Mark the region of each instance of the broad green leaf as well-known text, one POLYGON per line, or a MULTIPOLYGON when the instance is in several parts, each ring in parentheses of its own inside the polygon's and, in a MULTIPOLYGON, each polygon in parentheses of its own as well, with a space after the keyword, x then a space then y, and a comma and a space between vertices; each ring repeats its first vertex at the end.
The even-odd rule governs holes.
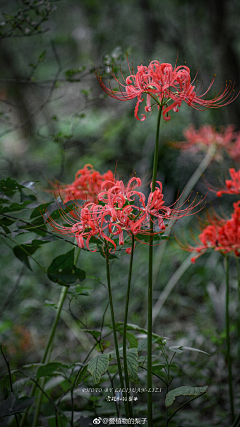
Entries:
POLYGON ((55 258, 52 262, 47 271, 49 279, 56 283, 66 286, 74 283, 78 280, 81 281, 85 279, 86 275, 85 271, 78 268, 74 265, 74 248, 66 253, 55 258))
POLYGON ((19 399, 16 399, 12 392, 7 399, 3 401, 0 405, 0 413, 1 417, 4 417, 9 416, 23 412, 31 405, 36 398, 37 397, 23 397, 19 399))
MULTIPOLYGON (((134 335, 132 333, 126 332, 126 336, 130 345, 130 348, 137 348, 138 346, 138 341, 134 335)), ((123 336, 123 327, 119 326, 117 329, 123 336)))
POLYGON ((5 217, 1 218, 0 219, 0 226, 2 227, 6 234, 10 233, 11 232, 8 227, 14 223, 14 221, 7 218, 3 218, 5 217))
POLYGON ((41 216, 43 216, 47 209, 50 204, 51 206, 51 203, 44 203, 46 204, 41 204, 36 207, 35 208, 32 212, 30 217, 31 219, 41 216))
POLYGON ((38 378, 43 377, 50 375, 55 371, 61 366, 61 363, 59 362, 49 362, 48 364, 41 366, 38 369, 36 377, 38 380, 38 378))
POLYGON ((93 378, 95 384, 98 384, 100 381, 101 376, 107 371, 109 364, 109 355, 105 354, 99 354, 89 361, 87 370, 89 371, 93 378))
MULTIPOLYGON (((127 361, 128 371, 131 377, 135 380, 137 380, 138 379, 137 372, 139 364, 138 363, 138 349, 136 348, 130 348, 126 350, 127 354, 127 361)), ((116 350, 114 350, 107 354, 111 357, 109 358, 116 358, 116 350)), ((123 357, 123 349, 121 346, 119 349, 119 355, 122 359, 123 357)))
POLYGON ((138 346, 138 351, 141 351, 147 347, 148 343, 148 338, 145 338, 141 340, 138 346))
POLYGON ((173 351, 177 353, 181 353, 185 350, 193 351, 203 353, 208 355, 210 354, 206 352, 198 349, 184 346, 173 346, 169 347, 169 350, 173 351))
POLYGON ((130 345, 130 348, 137 348, 138 346, 138 341, 134 335, 132 333, 126 332, 126 337, 130 345))
POLYGON ((156 375, 161 375, 163 372, 164 366, 166 365, 162 364, 154 364, 156 365, 152 365, 152 373, 156 375))
POLYGON ((1 180, 0 183, 0 191, 6 195, 6 196, 10 196, 10 197, 14 195, 16 191, 20 191, 23 187, 24 188, 21 184, 19 184, 14 180, 13 180, 9 177, 5 180, 1 180))
POLYGON ((130 375, 133 380, 138 380, 138 373, 137 375, 138 369, 138 353, 137 348, 129 348, 131 349, 127 349, 127 363, 128 371, 130 375))
POLYGON ((194 396, 199 396, 204 393, 205 393, 208 387, 209 386, 200 387, 182 386, 170 391, 166 396, 165 402, 165 406, 168 407, 172 404, 176 397, 181 395, 194 396))
POLYGON ((26 209, 26 208, 31 202, 30 200, 26 200, 20 203, 16 203, 16 202, 9 204, 11 205, 5 206, 0 208, 0 213, 4 214, 5 213, 14 212, 18 212, 22 210, 26 209))
POLYGON ((47 241, 34 239, 31 243, 27 244, 23 244, 18 246, 13 247, 13 251, 15 255, 19 260, 25 264, 28 269, 32 270, 30 265, 29 262, 28 258, 29 254, 30 256, 34 254, 34 252, 43 244, 48 242, 45 242, 47 241))

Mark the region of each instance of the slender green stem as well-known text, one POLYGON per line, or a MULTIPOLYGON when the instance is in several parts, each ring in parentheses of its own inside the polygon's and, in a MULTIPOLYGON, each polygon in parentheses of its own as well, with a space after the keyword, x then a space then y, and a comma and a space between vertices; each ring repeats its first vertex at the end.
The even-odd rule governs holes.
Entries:
MULTIPOLYGON (((64 286, 61 291, 60 297, 59 298, 57 311, 53 325, 50 334, 47 345, 44 352, 41 363, 49 362, 50 360, 51 350, 54 337, 56 329, 59 319, 64 301, 66 297, 68 289, 68 286, 64 286)), ((40 411, 42 399, 42 394, 41 390, 40 390, 37 401, 36 409, 34 417, 33 426, 34 427, 36 426, 38 419, 40 411)), ((75 252, 75 265, 80 255, 80 248, 78 248, 75 252)), ((31 396, 33 396, 37 386, 36 382, 31 391, 31 396)), ((41 382, 41 387, 43 390, 45 380, 43 379, 39 381, 41 382)), ((24 425, 24 420, 22 420, 21 427, 24 425)))
POLYGON ((160 124, 161 117, 162 111, 162 106, 160 106, 159 109, 157 123, 156 139, 154 153, 153 167, 152 180, 152 192, 155 190, 157 173, 158 161, 159 143, 160 124))
POLYGON ((123 335, 123 360, 124 366, 125 382, 127 391, 126 391, 129 414, 130 418, 133 418, 133 414, 132 407, 131 403, 129 399, 130 395, 130 391, 128 371, 127 362, 127 356, 126 339, 127 327, 128 313, 130 294, 131 279, 132 271, 133 260, 134 246, 134 236, 132 233, 132 239, 131 254, 129 270, 128 283, 127 294, 125 310, 124 324, 123 335))
MULTIPOLYGON (((11 371, 9 362, 5 356, 2 348, 2 345, 0 345, 0 349, 3 357, 7 366, 9 378, 11 393, 13 393, 13 389, 12 380, 11 371)), ((19 423, 18 419, 17 414, 14 414, 14 416, 16 423, 17 427, 19 427, 19 423)))
POLYGON ((232 373, 231 357, 230 348, 230 335, 229 314, 229 259, 227 255, 226 257, 226 308, 226 329, 227 349, 227 353, 228 373, 229 389, 229 393, 231 412, 231 421, 233 424, 235 418, 234 411, 234 401, 233 394, 232 373))
POLYGON ((230 427, 239 427, 240 425, 240 415, 239 413, 235 420, 232 426, 230 427))
MULTIPOLYGON (((46 274, 46 271, 42 265, 38 263, 38 261, 18 242, 14 239, 10 237, 10 236, 3 233, 0 233, 0 235, 1 235, 10 240, 15 244, 21 248, 27 255, 28 256, 35 261, 35 262, 46 274)), ((2 239, 6 245, 12 249, 13 249, 3 238, 2 236, 2 239)))
POLYGON ((240 317, 240 274, 239 263, 239 259, 237 256, 236 258, 237 272, 237 276, 238 294, 238 319, 237 323, 238 327, 237 326, 238 336, 238 354, 240 350, 240 317))
MULTIPOLYGON (((57 325, 60 315, 61 311, 65 298, 67 294, 68 286, 64 286, 61 291, 61 293, 59 299, 57 312, 55 318, 48 340, 41 362, 41 363, 45 363, 47 359, 48 353, 52 345, 57 325)), ((39 414, 41 402, 39 396, 37 403, 35 414, 33 427, 35 427, 37 422, 37 419, 39 414)), ((26 411, 23 415, 21 422, 20 427, 24 427, 27 415, 26 411)), ((29 398, 33 396, 37 387, 38 386, 35 382, 31 390, 29 398)), ((41 396, 41 393, 38 395, 41 396)))
POLYGON ((175 410, 167 420, 166 427, 168 427, 169 423, 169 422, 176 413, 183 407, 188 404, 192 401, 196 399, 201 396, 202 396, 207 392, 205 392, 199 395, 195 396, 187 401, 185 402, 175 410))
MULTIPOLYGON (((150 219, 150 228, 149 251, 149 265, 148 288, 148 335, 147 368, 147 388, 148 390, 152 389, 152 327, 152 296, 153 274, 153 248, 152 244, 153 226, 153 218, 151 214, 150 219)), ((158 160, 159 142, 160 123, 162 110, 162 108, 160 105, 158 116, 156 136, 156 140, 154 152, 153 168, 152 179, 152 193, 155 189, 156 183, 158 160)), ((148 391, 148 425, 152 426, 153 421, 152 410, 152 395, 151 391, 148 391)))
MULTIPOLYGON (((106 267, 107 275, 108 289, 109 299, 111 314, 113 330, 114 339, 116 355, 120 381, 120 385, 122 390, 124 389, 124 383, 121 364, 118 345, 116 328, 114 312, 111 288, 110 272, 109 263, 109 250, 107 244, 106 247, 106 267)), ((127 402, 126 397, 126 393, 123 393, 124 397, 124 404, 127 418, 128 417, 129 419, 129 414, 127 402)))
MULTIPOLYGON (((66 297, 68 289, 68 286, 64 286, 61 291, 60 297, 59 299, 57 311, 52 328, 48 342, 46 347, 44 353, 42 360, 42 363, 48 362, 50 361, 50 357, 52 344, 56 329, 59 319, 64 301, 66 297)), ((33 422, 32 427, 36 427, 37 424, 40 411, 42 399, 42 391, 40 390, 37 401, 37 404, 33 422)), ((41 387, 43 390, 44 384, 44 379, 40 382, 42 382, 41 387)))

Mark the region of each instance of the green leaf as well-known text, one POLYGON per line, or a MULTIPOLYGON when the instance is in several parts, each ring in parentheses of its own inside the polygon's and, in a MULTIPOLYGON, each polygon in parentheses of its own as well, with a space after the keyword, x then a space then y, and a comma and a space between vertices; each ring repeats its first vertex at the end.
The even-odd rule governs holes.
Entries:
POLYGON ((23 244, 20 246, 21 245, 13 247, 13 251, 15 255, 19 260, 25 264, 28 269, 32 270, 32 269, 29 263, 28 258, 29 255, 33 255, 34 253, 42 244, 47 243, 47 241, 34 239, 31 243, 27 244, 23 244))
POLYGON ((0 183, 0 191, 6 195, 7 196, 12 196, 17 192, 15 191, 19 191, 23 188, 25 188, 20 184, 19 184, 14 180, 13 180, 9 177, 5 180, 1 180, 0 183))
POLYGON ((129 374, 132 378, 134 380, 138 380, 138 373, 137 375, 138 367, 138 353, 137 348, 129 348, 131 349, 127 349, 127 365, 129 374))
POLYGON ((109 364, 109 355, 105 354, 99 354, 89 361, 87 370, 89 371, 93 378, 95 384, 98 384, 100 381, 101 376, 107 371, 109 364))
POLYGON ((8 227, 9 226, 15 222, 11 220, 10 220, 7 218, 0 218, 0 226, 2 227, 6 234, 10 233, 10 231, 8 227))
POLYGON ((26 200, 21 203, 12 203, 8 206, 1 207, 1 209, 0 213, 16 212, 23 210, 27 207, 27 205, 31 204, 31 200, 26 200))
POLYGON ((48 206, 52 204, 50 203, 43 203, 45 204, 41 204, 36 207, 35 208, 32 212, 30 217, 31 219, 44 215, 44 214, 46 211, 48 206))
POLYGON ((199 387, 182 386, 170 391, 166 396, 165 402, 165 406, 168 407, 172 404, 176 397, 181 395, 194 396, 199 396, 204 393, 205 393, 209 386, 199 387))
MULTIPOLYGON (((134 335, 132 333, 126 332, 126 336, 130 345, 130 348, 137 348, 138 346, 138 341, 134 335)), ((119 326, 117 329, 123 336, 123 327, 119 326)))
POLYGON ((86 275, 85 271, 78 268, 74 265, 74 248, 66 253, 55 258, 52 262, 47 271, 48 276, 50 280, 54 282, 64 286, 75 283, 77 280, 81 281, 85 279, 86 275))
POLYGON ((37 397, 23 397, 19 399, 16 399, 12 392, 7 399, 3 401, 0 405, 0 411, 1 417, 4 417, 9 416, 23 412, 31 405, 36 398, 37 397))
POLYGON ((162 364, 155 364, 157 365, 152 365, 152 373, 156 375, 160 375, 159 376, 163 373, 164 366, 166 365, 162 364))
POLYGON ((169 347, 169 350, 173 351, 177 353, 181 353, 185 350, 193 351, 203 353, 208 355, 210 354, 206 352, 198 349, 184 346, 173 346, 169 347))
POLYGON ((138 351, 141 351, 147 347, 148 343, 148 338, 145 338, 141 340, 138 346, 138 351))
POLYGON ((49 376, 50 375, 59 368, 62 364, 59 362, 51 362, 43 366, 40 366, 38 369, 36 377, 37 379, 41 377, 49 376))

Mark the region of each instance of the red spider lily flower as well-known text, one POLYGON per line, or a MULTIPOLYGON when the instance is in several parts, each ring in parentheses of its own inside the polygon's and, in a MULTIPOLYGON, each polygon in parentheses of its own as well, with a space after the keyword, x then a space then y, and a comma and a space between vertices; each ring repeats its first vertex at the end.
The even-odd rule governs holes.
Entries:
POLYGON ((92 164, 86 164, 83 169, 81 169, 76 173, 74 182, 72 184, 60 186, 59 189, 60 194, 63 199, 64 203, 73 200, 82 200, 97 203, 97 195, 101 189, 101 185, 104 180, 114 180, 114 176, 111 170, 102 175, 97 171, 94 170, 92 164))
POLYGON ((229 156, 235 160, 238 160, 240 157, 240 132, 234 131, 235 125, 229 125, 225 128, 224 126, 221 127, 219 133, 212 125, 204 125, 197 129, 191 124, 183 133, 186 139, 185 141, 179 143, 173 144, 175 147, 190 151, 196 153, 202 151, 207 151, 211 145, 217 148, 215 159, 220 161, 224 158, 220 153, 221 149, 228 153, 229 156))
POLYGON ((129 70, 130 74, 125 80, 122 74, 124 83, 121 83, 112 70, 112 75, 119 85, 119 91, 114 90, 104 84, 99 71, 95 71, 96 76, 103 90, 110 96, 116 99, 123 101, 129 100, 137 98, 137 102, 134 112, 136 118, 142 121, 146 119, 146 115, 142 114, 142 118, 139 119, 138 114, 139 105, 143 100, 143 94, 147 93, 145 111, 148 112, 152 111, 151 97, 157 106, 163 106, 163 116, 164 120, 170 120, 169 111, 178 112, 180 106, 183 101, 193 108, 198 109, 218 108, 228 104, 235 100, 238 95, 234 96, 234 84, 231 82, 227 83, 223 91, 215 95, 213 99, 208 100, 207 95, 215 80, 214 76, 206 91, 200 95, 193 84, 197 76, 191 82, 190 69, 186 66, 176 66, 173 68, 171 64, 167 63, 160 64, 156 59, 147 66, 141 65, 137 67, 137 73, 135 74, 133 68, 129 70))
MULTIPOLYGON (((137 240, 141 241, 136 235, 146 235, 150 236, 150 221, 154 221, 154 227, 153 235, 160 234, 166 229, 165 220, 173 221, 190 214, 199 203, 192 202, 185 210, 174 206, 166 207, 163 199, 162 186, 161 182, 157 182, 158 186, 153 193, 151 191, 146 202, 144 194, 136 189, 141 186, 141 178, 130 178, 130 180, 126 187, 122 181, 111 180, 102 181, 101 190, 97 195, 98 203, 91 202, 86 203, 82 206, 76 203, 75 209, 71 210, 67 213, 62 210, 62 217, 65 225, 60 225, 49 216, 48 221, 49 225, 56 231, 65 235, 73 235, 76 239, 79 247, 84 248, 86 241, 86 246, 88 250, 95 252, 98 248, 90 249, 91 238, 97 239, 103 243, 109 242, 111 246, 110 251, 114 253, 116 249, 116 242, 115 238, 118 237, 118 245, 124 246, 124 232, 130 236, 135 235, 137 240)), ((125 252, 130 253, 130 247, 125 252)))
POLYGON ((230 220, 219 219, 215 217, 210 220, 210 224, 205 228, 199 236, 200 244, 194 247, 190 246, 186 247, 185 249, 191 252, 194 251, 200 254, 190 260, 194 263, 198 257, 205 253, 207 249, 212 249, 216 251, 219 251, 224 254, 232 253, 239 257, 240 255, 240 201, 233 204, 234 210, 230 220))
POLYGON ((225 181, 226 187, 225 189, 220 189, 222 190, 217 191, 217 196, 220 197, 225 193, 226 194, 240 194, 240 170, 236 172, 234 168, 230 168, 229 171, 231 178, 232 179, 228 180, 225 181))

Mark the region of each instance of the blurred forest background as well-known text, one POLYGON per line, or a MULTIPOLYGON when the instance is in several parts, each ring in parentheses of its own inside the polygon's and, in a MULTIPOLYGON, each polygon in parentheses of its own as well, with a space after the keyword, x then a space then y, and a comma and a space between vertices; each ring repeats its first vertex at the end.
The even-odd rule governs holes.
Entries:
MULTIPOLYGON (((72 183, 77 171, 88 162, 102 174, 110 169, 126 182, 135 174, 143 179, 146 189, 149 185, 155 134, 156 111, 142 123, 134 118, 135 101, 121 102, 105 96, 94 74, 94 67, 99 68, 107 84, 111 76, 109 64, 113 62, 116 73, 120 64, 124 76, 129 75, 126 53, 135 70, 141 62, 145 65, 153 59, 174 64, 178 57, 178 64, 190 67, 192 80, 198 72, 199 85, 203 84, 202 92, 207 88, 214 73, 216 77, 211 94, 218 93, 228 79, 234 81, 236 94, 239 90, 240 76, 240 2, 236 0, 203 0, 199 1, 177 0, 100 0, 12 1, 2 0, 0 14, 0 161, 1 179, 9 176, 18 181, 37 181, 38 196, 41 203, 50 200, 51 196, 43 191, 56 179, 63 183, 72 183)), ((173 344, 197 347, 209 352, 211 356, 180 355, 181 375, 193 384, 211 386, 201 409, 205 426, 223 425, 228 416, 226 358, 221 346, 224 336, 224 275, 220 254, 213 253, 202 256, 194 266, 190 266, 180 279, 159 313, 153 328, 159 334, 169 337, 173 344)), ((1 340, 7 350, 12 368, 40 360, 54 314, 52 306, 44 306, 46 300, 57 301, 60 287, 51 282, 37 265, 32 264, 32 272, 23 265, 1 239, 1 271, 0 324, 1 340)), ((171 142, 184 141, 183 131, 192 123, 197 127, 206 123, 218 127, 233 124, 240 130, 240 97, 235 102, 221 109, 211 109, 200 112, 183 104, 177 114, 172 112, 170 121, 162 124, 158 179, 163 183, 165 199, 168 205, 175 201, 205 154, 189 154, 173 147, 171 142)), ((106 290, 97 279, 106 280, 101 258, 96 254, 82 253, 80 259, 80 267, 85 269, 89 278, 84 282, 90 287, 89 296, 83 296, 73 308, 75 315, 92 328, 98 326, 107 303, 106 290)), ((88 349, 89 337, 80 331, 75 318, 69 314, 68 301, 62 314, 51 359, 76 361, 88 349)), ((129 321, 145 327, 146 317, 147 249, 143 244, 136 254, 134 269, 129 321)), ((154 303, 173 274, 188 255, 171 238, 155 280, 154 303)), ((206 181, 214 185, 224 181, 229 167, 240 167, 227 157, 212 163, 193 191, 207 196, 207 201, 217 208, 216 194, 208 191, 206 181)), ((114 262, 112 267, 117 319, 123 319, 128 262, 128 256, 122 255, 125 271, 114 262)), ((67 243, 53 242, 40 250, 38 260, 46 266, 48 258, 64 253, 67 243)), ((199 233, 197 218, 191 217, 179 222, 174 230, 180 236, 191 229, 196 237, 199 233)), ((232 276, 231 289, 234 296, 237 291, 235 264, 232 260, 231 272, 232 276)), ((236 321, 236 302, 233 296, 231 310, 236 321)), ((223 210, 228 213, 230 205, 221 200, 223 210)), ((7 369, 2 358, 0 364, 3 373, 7 369)), ((196 422, 189 419, 188 425, 202 425, 196 422)), ((105 316, 110 322, 110 312, 105 316)), ((176 386, 184 384, 180 379, 176 386)), ((239 373, 235 372, 237 384, 239 373)))

